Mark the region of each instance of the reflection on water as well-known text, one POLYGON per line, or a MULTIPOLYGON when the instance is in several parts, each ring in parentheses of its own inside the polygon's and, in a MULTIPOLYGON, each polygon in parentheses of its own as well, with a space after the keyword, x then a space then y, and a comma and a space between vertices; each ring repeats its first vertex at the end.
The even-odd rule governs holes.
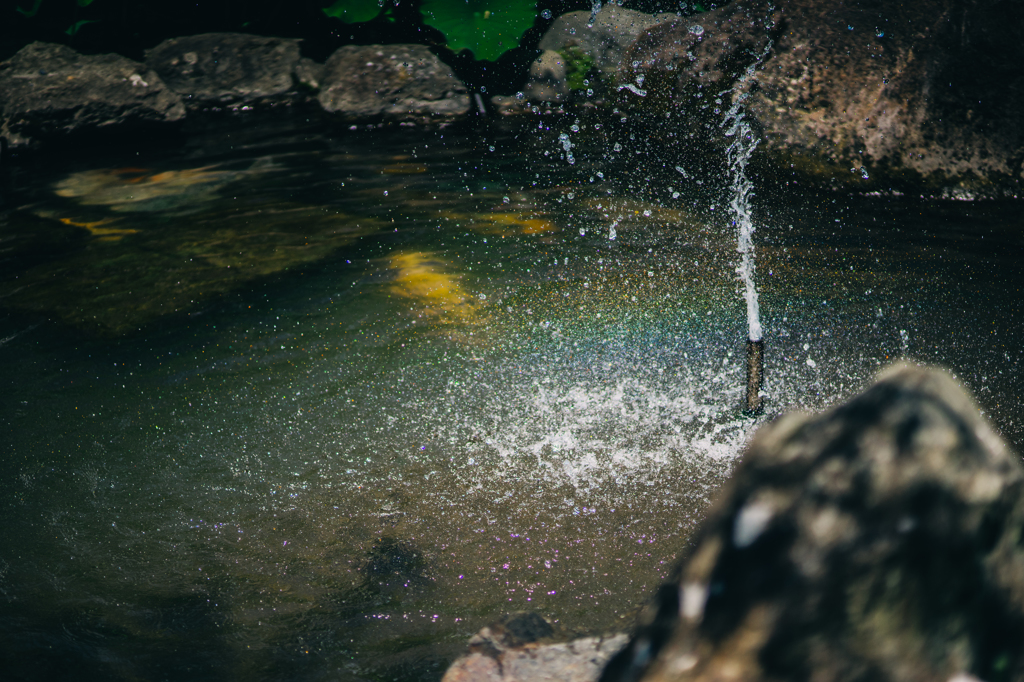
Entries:
MULTIPOLYGON (((571 176, 564 162, 524 152, 514 134, 494 131, 482 146, 449 132, 311 141, 211 158, 109 159, 6 178, 0 223, 3 468, 0 491, 8 531, 0 547, 0 659, 15 678, 436 680, 473 631, 507 610, 537 609, 567 631, 596 632, 628 625, 633 609, 659 582, 703 515, 756 423, 741 416, 745 315, 734 277, 735 248, 710 179, 681 181, 673 165, 645 180, 604 159, 600 178, 581 150, 571 176)), ((880 366, 903 354, 953 367, 1014 444, 1023 441, 1015 406, 1020 392, 1020 214, 1011 204, 956 204, 850 196, 763 187, 759 251, 770 411, 821 408, 858 390, 880 366)))
POLYGON ((166 214, 181 214, 192 213, 202 209, 203 205, 218 198, 219 189, 252 171, 212 170, 212 166, 160 171, 131 167, 112 169, 96 169, 74 172, 53 184, 57 196, 75 199, 83 206, 103 206, 117 212, 158 212, 166 214))
MULTIPOLYGON (((422 252, 398 252, 390 257, 390 266, 396 273, 391 290, 395 295, 410 299, 418 308, 409 308, 420 317, 426 316, 447 322, 468 322, 473 318, 476 308, 473 301, 460 285, 461 276, 447 271, 445 264, 431 254, 422 252)), ((481 294, 482 299, 486 299, 486 295, 481 294)))

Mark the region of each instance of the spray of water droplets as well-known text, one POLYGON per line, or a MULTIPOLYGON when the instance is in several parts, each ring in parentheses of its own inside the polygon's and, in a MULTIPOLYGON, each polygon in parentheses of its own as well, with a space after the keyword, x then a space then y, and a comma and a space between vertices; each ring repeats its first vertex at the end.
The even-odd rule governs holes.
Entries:
MULTIPOLYGON (((750 92, 744 87, 755 75, 757 66, 767 54, 771 47, 770 41, 757 60, 747 68, 744 74, 731 89, 737 94, 721 123, 725 136, 732 140, 727 149, 727 158, 731 182, 731 191, 730 209, 737 232, 737 249, 740 255, 740 262, 736 270, 744 286, 744 297, 747 309, 748 337, 750 341, 760 341, 763 335, 760 317, 758 294, 754 277, 755 267, 753 235, 755 226, 752 216, 751 201, 753 186, 746 173, 749 161, 759 142, 746 116, 743 105, 750 92)), ((719 97, 729 92, 725 90, 719 97)))

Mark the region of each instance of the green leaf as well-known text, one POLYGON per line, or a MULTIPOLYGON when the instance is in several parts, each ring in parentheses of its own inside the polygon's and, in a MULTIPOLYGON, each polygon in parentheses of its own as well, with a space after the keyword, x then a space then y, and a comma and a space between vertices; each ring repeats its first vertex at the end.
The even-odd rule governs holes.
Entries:
POLYGON ((493 61, 506 51, 518 46, 522 36, 533 24, 536 13, 536 0, 423 0, 421 10, 426 24, 438 29, 445 35, 448 47, 456 53, 464 49, 471 50, 476 58, 493 61))
POLYGON ((70 26, 65 32, 67 35, 72 36, 76 35, 83 26, 87 24, 94 23, 98 23, 99 20, 81 20, 70 26))
POLYGON ((42 0, 35 0, 33 7, 29 10, 22 9, 21 7, 17 7, 16 11, 20 13, 27 18, 30 18, 36 15, 41 5, 42 0))
POLYGON ((383 0, 337 0, 333 5, 322 10, 325 15, 336 18, 346 23, 356 23, 369 21, 373 19, 383 10, 383 0))

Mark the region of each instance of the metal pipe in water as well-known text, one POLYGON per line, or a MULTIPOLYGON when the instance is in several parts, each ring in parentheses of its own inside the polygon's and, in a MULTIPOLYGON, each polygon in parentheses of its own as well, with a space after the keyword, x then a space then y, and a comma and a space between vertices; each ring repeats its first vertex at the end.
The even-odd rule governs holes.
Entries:
POLYGON ((749 414, 759 414, 763 407, 763 399, 760 394, 763 378, 763 339, 755 340, 747 340, 747 370, 746 377, 747 381, 746 392, 745 412, 749 414))

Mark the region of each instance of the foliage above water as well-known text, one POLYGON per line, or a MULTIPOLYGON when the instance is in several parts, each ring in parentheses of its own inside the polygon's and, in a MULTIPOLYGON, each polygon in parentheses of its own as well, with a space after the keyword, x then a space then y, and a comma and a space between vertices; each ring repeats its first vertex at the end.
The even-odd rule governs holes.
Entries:
MULTIPOLYGON (((518 46, 523 34, 532 27, 536 16, 536 0, 513 0, 509 2, 499 2, 495 0, 424 0, 421 9, 423 22, 444 34, 447 46, 455 53, 468 49, 478 59, 495 61, 505 52, 518 46)), ((321 10, 327 15, 347 23, 358 23, 372 20, 383 14, 388 17, 389 8, 383 0, 337 0, 334 4, 321 10)))
POLYGON ((468 48, 478 59, 495 60, 504 52, 518 46, 522 36, 533 24, 536 14, 536 2, 532 0, 516 0, 501 2, 494 0, 424 0, 422 8, 425 23, 438 29, 446 36, 448 47, 456 53, 468 48))
POLYGON ((570 90, 585 90, 588 86, 586 81, 596 66, 595 60, 584 50, 577 46, 571 45, 559 51, 566 65, 567 81, 570 90))
POLYGON ((384 11, 384 2, 376 0, 338 0, 332 5, 322 10, 325 15, 338 19, 346 23, 359 23, 369 21, 375 18, 384 11))

